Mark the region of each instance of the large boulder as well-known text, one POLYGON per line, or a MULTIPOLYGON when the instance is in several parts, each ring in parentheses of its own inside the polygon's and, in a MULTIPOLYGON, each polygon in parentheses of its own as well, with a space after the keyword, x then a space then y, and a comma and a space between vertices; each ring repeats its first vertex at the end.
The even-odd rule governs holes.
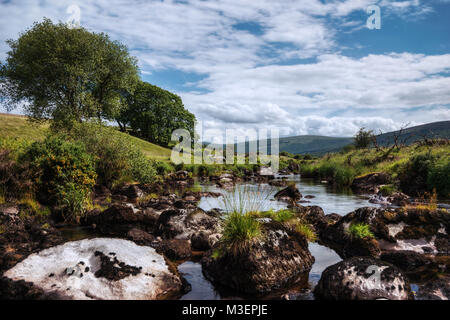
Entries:
POLYGON ((444 276, 437 279, 432 280, 421 286, 419 288, 417 295, 417 299, 422 300, 450 300, 450 276, 448 274, 444 276))
POLYGON ((391 178, 389 174, 381 172, 376 173, 371 173, 354 179, 351 186, 352 190, 359 193, 379 193, 379 186, 387 184, 390 182, 391 178))
MULTIPOLYGON (((64 299, 137 299, 145 300, 176 296, 182 288, 182 282, 179 277, 170 272, 163 257, 156 253, 154 249, 149 247, 139 246, 128 240, 105 238, 97 238, 66 243, 31 255, 11 269, 4 273, 2 283, 7 283, 9 288, 14 288, 11 281, 21 284, 21 290, 15 290, 20 294, 26 297, 25 284, 32 289, 42 293, 40 298, 64 299)), ((10 293, 2 291, 0 298, 15 299, 10 293)))
POLYGON ((378 299, 399 300, 408 300, 413 298, 409 282, 405 275, 396 267, 388 263, 376 259, 365 257, 355 257, 342 261, 325 269, 313 293, 317 299, 330 300, 374 300, 378 299))
POLYGON ((220 219, 207 214, 203 209, 196 208, 191 210, 177 209, 172 209, 162 212, 158 220, 156 230, 157 234, 166 239, 175 238, 189 240, 192 236, 195 233, 202 230, 211 235, 218 232, 219 224, 219 220, 220 219))
POLYGON ((322 242, 333 249, 344 259, 356 256, 368 256, 388 261, 400 268, 412 279, 419 281, 430 279, 438 272, 447 272, 450 268, 450 241, 448 235, 450 231, 450 216, 446 210, 440 209, 401 208, 397 209, 376 208, 365 207, 356 210, 348 214, 335 223, 326 227, 319 232, 319 237, 322 242), (367 224, 375 238, 352 239, 347 232, 352 223, 360 223, 367 224))
POLYGON ((206 277, 215 283, 245 293, 263 295, 275 290, 296 284, 305 280, 314 262, 314 257, 309 253, 307 241, 304 237, 287 229, 281 224, 273 222, 262 223, 262 237, 254 241, 244 249, 236 251, 232 251, 218 243, 202 260, 203 271, 206 277))
POLYGON ((95 225, 98 231, 99 231, 106 235, 122 236, 126 236, 129 231, 134 228, 139 228, 145 231, 152 231, 160 215, 150 208, 140 210, 131 204, 115 204, 103 211, 95 214, 88 215, 83 224, 88 225, 95 225))

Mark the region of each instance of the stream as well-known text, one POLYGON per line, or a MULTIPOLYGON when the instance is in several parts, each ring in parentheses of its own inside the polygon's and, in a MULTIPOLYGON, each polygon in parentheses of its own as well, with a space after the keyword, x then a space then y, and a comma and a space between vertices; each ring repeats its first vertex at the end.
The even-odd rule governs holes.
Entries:
MULTIPOLYGON (((344 215, 358 208, 368 206, 378 206, 368 202, 368 198, 360 195, 355 195, 348 189, 336 189, 326 184, 322 184, 310 179, 303 179, 298 175, 286 177, 288 181, 294 181, 297 187, 304 197, 309 195, 314 197, 310 199, 306 199, 310 202, 302 205, 315 205, 319 206, 324 210, 325 214, 336 213, 340 215, 344 215)), ((178 269, 192 286, 192 290, 181 298, 183 300, 204 300, 227 299, 239 299, 246 298, 238 294, 214 287, 203 275, 200 262, 196 261, 188 261, 179 265, 178 269)), ((311 253, 316 259, 309 274, 309 282, 306 287, 287 290, 287 293, 295 295, 297 299, 301 299, 308 300, 313 299, 312 291, 319 280, 324 269, 342 260, 333 250, 316 243, 309 243, 309 249, 311 253)), ((228 197, 233 197, 232 192, 239 198, 246 190, 257 194, 262 193, 258 199, 261 203, 259 205, 259 210, 267 210, 272 209, 277 210, 286 208, 286 203, 274 200, 274 196, 276 192, 282 189, 282 187, 277 187, 266 184, 237 184, 235 190, 229 191, 219 188, 214 185, 202 184, 202 191, 217 192, 224 194, 226 199, 228 197)), ((199 203, 199 207, 205 210, 216 208, 227 210, 223 197, 216 198, 208 197, 203 197, 199 203)), ((277 296, 272 298, 280 298, 281 294, 277 296)))

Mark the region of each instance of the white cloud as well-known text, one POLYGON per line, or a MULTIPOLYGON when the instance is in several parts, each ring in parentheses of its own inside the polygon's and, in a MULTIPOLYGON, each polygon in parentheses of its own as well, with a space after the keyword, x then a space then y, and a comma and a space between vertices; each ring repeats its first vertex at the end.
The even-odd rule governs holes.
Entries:
MULTIPOLYGON (((360 28, 366 21, 347 20, 350 13, 364 10, 376 0, 336 0, 323 2, 319 0, 286 0, 282 1, 264 0, 223 0, 149 1, 97 0, 78 2, 81 10, 81 24, 91 30, 110 34, 112 38, 125 42, 139 59, 142 75, 151 75, 162 69, 172 69, 203 74, 203 80, 191 83, 192 92, 179 92, 188 108, 204 121, 206 126, 223 128, 227 127, 278 126, 283 134, 310 134, 350 135, 361 125, 387 130, 399 128, 406 116, 419 123, 433 117, 420 117, 402 110, 426 106, 432 115, 449 118, 447 106, 450 102, 449 83, 450 55, 428 56, 404 53, 400 54, 370 55, 357 59, 338 54, 340 48, 336 40, 336 28, 360 28), (259 27, 260 34, 234 28, 235 24, 250 22, 259 27), (293 65, 278 64, 292 58, 316 58, 316 62, 293 65), (207 89, 205 93, 197 89, 207 89)), ((15 38, 35 21, 41 20, 45 16, 57 21, 66 21, 69 16, 66 12, 68 6, 77 2, 70 0, 17 0, 0 4, 0 59, 4 58, 7 47, 2 42, 8 38, 15 38)), ((382 14, 395 14, 405 18, 411 15, 423 15, 432 9, 421 0, 392 1, 383 0, 378 2, 382 9, 382 14)))

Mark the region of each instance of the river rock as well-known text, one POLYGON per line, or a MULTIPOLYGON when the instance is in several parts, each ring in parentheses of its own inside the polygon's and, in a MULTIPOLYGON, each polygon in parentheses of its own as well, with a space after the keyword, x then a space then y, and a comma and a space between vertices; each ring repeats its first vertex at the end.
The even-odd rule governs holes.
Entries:
POLYGON ((317 299, 328 300, 374 300, 378 299, 399 300, 408 300, 413 298, 409 282, 405 275, 396 267, 388 263, 376 259, 364 257, 355 257, 340 262, 325 269, 313 293, 317 299))
POLYGON ((162 253, 168 258, 172 260, 180 260, 189 258, 191 255, 191 246, 189 240, 172 239, 168 240, 164 240, 159 247, 157 251, 162 253))
POLYGON ((424 285, 420 286, 417 295, 417 299, 422 300, 450 300, 450 276, 448 274, 444 276, 433 280, 428 282, 424 285))
POLYGON ((166 239, 174 238, 187 240, 191 239, 192 235, 198 231, 202 230, 211 234, 218 232, 219 224, 219 219, 208 214, 200 208, 196 208, 191 210, 187 210, 173 209, 162 212, 157 223, 157 234, 166 239))
POLYGON ((202 260, 203 272, 208 279, 217 284, 245 293, 259 295, 266 294, 274 290, 293 285, 304 280, 312 266, 314 259, 308 249, 308 243, 304 237, 287 229, 281 224, 272 221, 262 224, 262 237, 254 241, 244 249, 233 252, 221 246, 220 241, 202 260), (218 255, 212 255, 215 251, 218 255))
POLYGON ((178 294, 183 286, 179 277, 171 273, 163 257, 156 253, 154 249, 149 247, 139 246, 128 240, 105 238, 97 238, 66 243, 31 255, 11 269, 4 273, 4 277, 16 282, 21 281, 32 283, 34 287, 43 292, 43 298, 68 299, 134 299, 141 300, 157 299, 178 294))
POLYGON ((378 193, 380 186, 390 183, 391 178, 389 174, 381 172, 376 173, 372 173, 359 177, 355 178, 352 183, 351 187, 355 192, 362 193, 378 193))
MULTIPOLYGON (((438 209, 434 210, 412 208, 412 209, 392 209, 364 207, 356 210, 341 218, 338 222, 323 229, 319 235, 322 242, 334 249, 341 257, 346 258, 354 256, 367 256, 378 257, 382 253, 389 253, 390 261, 402 268, 402 259, 393 256, 393 252, 400 252, 396 255, 404 254, 408 250, 424 256, 425 260, 435 259, 449 256, 449 246, 450 216, 447 211, 438 209), (347 230, 352 223, 366 223, 376 239, 360 239, 356 241, 349 238, 347 230)), ((432 274, 434 269, 432 263, 421 263, 415 258, 416 263, 410 264, 409 269, 417 265, 419 273, 425 266, 432 274)), ((414 273, 413 269, 406 271, 414 273)), ((409 253, 408 258, 414 257, 409 253)))
POLYGON ((284 189, 283 189, 276 193, 274 197, 278 200, 282 200, 286 199, 292 201, 297 201, 301 199, 302 197, 302 195, 295 185, 289 185, 289 186, 284 189))

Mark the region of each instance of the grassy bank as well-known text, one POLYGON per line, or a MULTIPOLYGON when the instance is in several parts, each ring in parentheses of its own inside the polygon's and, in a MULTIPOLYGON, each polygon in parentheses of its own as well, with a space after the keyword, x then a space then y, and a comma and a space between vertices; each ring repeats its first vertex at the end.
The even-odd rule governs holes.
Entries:
POLYGON ((413 145, 395 148, 369 149, 353 150, 327 155, 319 159, 310 161, 302 161, 301 172, 304 177, 310 177, 328 180, 338 186, 350 186, 354 179, 375 172, 384 172, 390 174, 393 184, 385 188, 391 192, 397 190, 405 191, 411 194, 423 192, 431 192, 435 189, 441 198, 450 198, 448 183, 450 176, 450 145, 443 140, 432 143, 417 143, 413 145))
MULTIPOLYGON (((0 114, 0 138, 12 138, 27 141, 42 141, 49 132, 49 128, 48 124, 39 124, 33 123, 27 120, 27 117, 19 115, 4 114, 0 114)), ((130 141, 133 144, 141 150, 148 158, 156 160, 169 161, 170 159, 171 150, 151 143, 141 139, 123 133, 119 133, 127 137, 130 141)))

